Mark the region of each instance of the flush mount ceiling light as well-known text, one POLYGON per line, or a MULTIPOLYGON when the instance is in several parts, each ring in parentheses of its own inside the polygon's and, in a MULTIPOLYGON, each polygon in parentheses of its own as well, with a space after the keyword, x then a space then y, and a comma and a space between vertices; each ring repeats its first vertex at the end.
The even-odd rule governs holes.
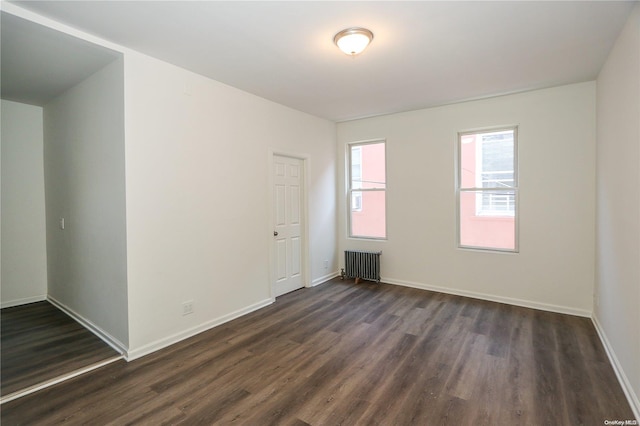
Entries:
POLYGON ((369 29, 355 27, 353 28, 348 28, 337 33, 334 37, 334 43, 346 54, 352 56, 357 55, 363 51, 373 39, 373 34, 369 29))

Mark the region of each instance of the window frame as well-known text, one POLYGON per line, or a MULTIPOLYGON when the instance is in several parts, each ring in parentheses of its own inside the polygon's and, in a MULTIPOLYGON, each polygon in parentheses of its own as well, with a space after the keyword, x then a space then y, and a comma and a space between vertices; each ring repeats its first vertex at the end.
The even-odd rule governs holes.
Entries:
POLYGON ((457 248, 464 250, 504 253, 519 253, 519 161, 519 148, 518 125, 506 125, 461 131, 457 133, 456 149, 455 180, 456 214, 456 232, 457 248), (514 249, 480 246, 462 245, 461 238, 461 225, 460 221, 461 209, 460 203, 461 199, 461 194, 465 192, 475 193, 478 194, 496 192, 513 192, 514 196, 514 215, 477 215, 481 217, 513 218, 514 222, 514 249), (475 187, 462 188, 462 137, 469 135, 474 135, 486 133, 494 133, 504 131, 513 131, 513 147, 514 163, 513 178, 514 182, 512 187, 478 188, 476 180, 475 187))
MULTIPOLYGON (((362 212, 362 195, 361 191, 355 191, 351 190, 351 199, 350 212, 362 212)), ((349 172, 353 174, 354 158, 354 149, 349 149, 350 160, 349 165, 349 172)), ((360 174, 360 179, 362 179, 362 151, 361 147, 358 151, 359 163, 358 163, 360 174)), ((353 182, 353 177, 351 174, 349 182, 353 182)), ((355 147, 358 148, 362 146, 362 145, 355 147)))
MULTIPOLYGON (((386 139, 374 139, 371 140, 351 142, 346 144, 346 174, 346 178, 347 229, 347 238, 353 239, 383 241, 388 240, 388 235, 386 215, 387 211, 387 199, 386 194, 388 186, 387 179, 387 149, 386 139), (384 208, 385 216, 384 237, 353 235, 352 230, 352 201, 354 196, 354 192, 385 192, 385 197, 384 208), (378 188, 352 188, 353 179, 352 178, 352 147, 355 147, 375 144, 383 144, 385 157, 384 159, 385 181, 384 189, 378 188)), ((362 195, 360 195, 361 199, 360 208, 354 211, 362 211, 362 195)), ((364 166, 361 158, 360 165, 361 175, 364 166)))

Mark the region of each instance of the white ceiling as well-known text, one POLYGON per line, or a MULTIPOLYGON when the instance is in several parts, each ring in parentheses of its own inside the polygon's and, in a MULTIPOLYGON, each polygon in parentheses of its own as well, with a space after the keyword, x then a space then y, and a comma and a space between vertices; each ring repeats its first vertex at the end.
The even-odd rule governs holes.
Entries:
POLYGON ((415 109, 490 96, 595 79, 625 21, 636 2, 586 1, 558 2, 482 2, 392 1, 388 2, 290 1, 194 1, 104 1, 30 1, 15 3, 42 15, 284 105, 335 121, 415 109), (349 26, 363 26, 374 32, 375 38, 367 50, 358 57, 350 58, 339 51, 332 42, 334 34, 349 26))
POLYGON ((94 73, 122 54, 106 49, 3 12, 0 19, 1 60, 1 99, 41 106, 94 73))

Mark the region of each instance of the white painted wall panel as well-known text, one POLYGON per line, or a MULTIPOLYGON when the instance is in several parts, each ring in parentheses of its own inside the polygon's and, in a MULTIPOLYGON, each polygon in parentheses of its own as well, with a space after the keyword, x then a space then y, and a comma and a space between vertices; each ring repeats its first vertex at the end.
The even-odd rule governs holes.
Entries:
POLYGON ((640 6, 636 6, 625 27, 619 37, 597 80, 597 265, 597 273, 595 297, 595 316, 617 360, 635 405, 636 415, 640 415, 640 206, 640 6))
POLYGON ((98 328, 117 345, 126 348, 128 341, 128 311, 126 265, 124 129, 124 84, 123 61, 117 60, 53 100, 44 107, 44 165, 47 225, 48 279, 48 294, 58 302, 98 328), (59 229, 60 218, 65 218, 65 230, 59 229))
POLYGON ((43 109, 39 107, 2 100, 1 107, 1 186, 1 286, 0 293, 2 308, 45 299, 47 290, 45 208, 43 159, 43 109))
POLYGON ((339 206, 340 248, 382 250, 381 269, 383 280, 420 287, 429 288, 583 315, 591 315, 594 279, 595 177, 595 82, 584 83, 349 122, 338 124, 339 163, 344 164, 347 143, 358 141, 386 138, 387 166, 387 218, 388 240, 383 242, 350 239, 346 237, 346 193, 344 187, 344 166, 340 167, 341 196, 339 206), (502 254, 458 249, 456 243, 456 218, 455 175, 457 132, 507 125, 518 125, 520 195, 519 212, 520 254, 502 254))
POLYGON ((160 61, 139 54, 129 54, 125 57, 127 217, 130 342, 135 356, 161 346, 180 336, 214 323, 220 318, 269 301, 271 296, 269 253, 273 242, 269 180, 272 151, 308 156, 310 281, 318 280, 337 270, 335 202, 335 124, 276 104, 160 61), (194 315, 181 316, 181 301, 196 300, 194 315), (326 270, 322 264, 325 259, 330 263, 326 270))

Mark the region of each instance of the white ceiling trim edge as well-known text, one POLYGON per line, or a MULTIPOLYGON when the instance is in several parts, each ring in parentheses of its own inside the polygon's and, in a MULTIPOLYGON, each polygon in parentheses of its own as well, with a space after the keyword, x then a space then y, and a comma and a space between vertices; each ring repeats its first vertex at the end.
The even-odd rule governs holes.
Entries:
POLYGON ((5 12, 15 16, 60 32, 121 53, 128 53, 135 51, 125 47, 79 30, 33 12, 22 8, 12 3, 2 0, 0 9, 5 12))

